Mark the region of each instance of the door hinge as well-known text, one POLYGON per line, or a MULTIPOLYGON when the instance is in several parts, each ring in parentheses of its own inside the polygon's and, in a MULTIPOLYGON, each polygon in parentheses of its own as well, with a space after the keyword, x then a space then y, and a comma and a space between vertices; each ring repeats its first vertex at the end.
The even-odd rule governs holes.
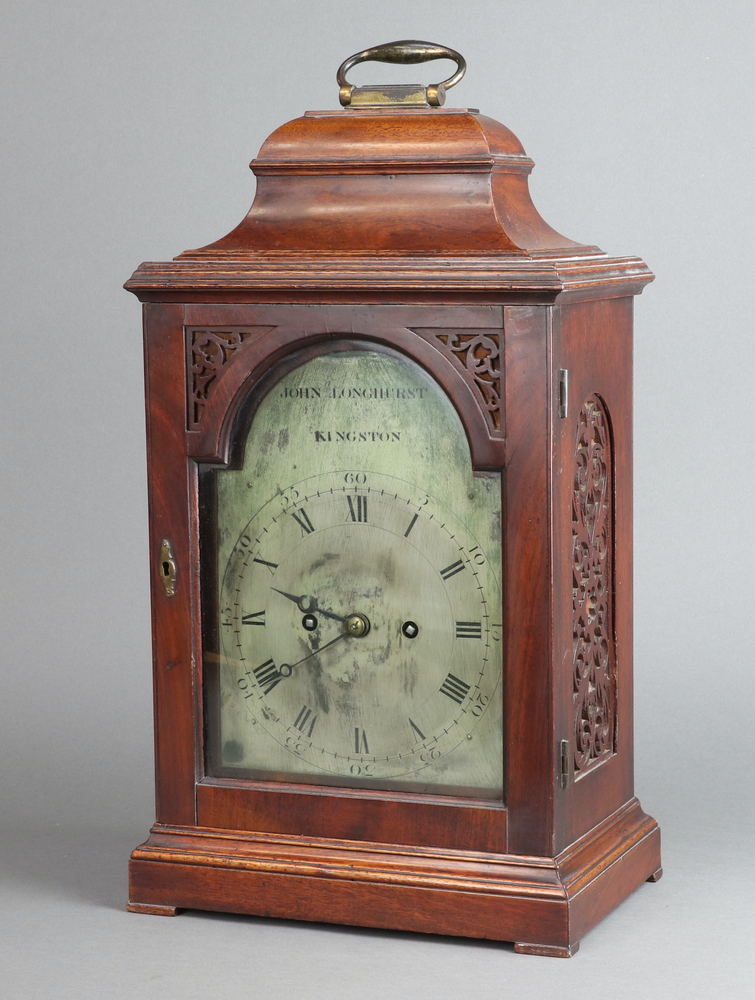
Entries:
POLYGON ((569 372, 567 369, 559 369, 558 376, 558 416, 563 419, 567 417, 568 413, 569 372))
POLYGON ((562 740, 560 743, 559 768, 560 785, 564 789, 568 787, 571 781, 571 752, 569 740, 562 740))

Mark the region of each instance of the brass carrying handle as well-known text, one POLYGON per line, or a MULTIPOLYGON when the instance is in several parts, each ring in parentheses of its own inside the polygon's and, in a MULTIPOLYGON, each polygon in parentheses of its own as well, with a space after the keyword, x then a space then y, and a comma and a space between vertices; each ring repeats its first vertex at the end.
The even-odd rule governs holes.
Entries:
POLYGON ((361 62, 372 61, 400 64, 414 64, 438 59, 447 58, 457 62, 457 70, 452 76, 438 84, 431 84, 426 89, 427 104, 436 107, 442 106, 445 100, 446 91, 462 79, 466 71, 466 61, 460 53, 450 48, 433 43, 416 40, 401 40, 376 46, 350 56, 342 63, 337 72, 337 81, 339 85, 339 100, 344 107, 350 104, 355 87, 346 81, 346 74, 352 67, 361 62))

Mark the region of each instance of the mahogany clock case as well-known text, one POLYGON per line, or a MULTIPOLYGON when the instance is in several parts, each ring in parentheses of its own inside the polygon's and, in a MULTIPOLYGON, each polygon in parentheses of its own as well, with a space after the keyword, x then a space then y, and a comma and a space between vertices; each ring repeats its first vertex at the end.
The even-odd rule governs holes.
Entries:
POLYGON ((157 821, 148 840, 131 855, 129 909, 164 914, 196 908, 514 941, 519 951, 569 956, 584 933, 645 880, 660 876, 660 830, 634 797, 632 726, 632 299, 652 277, 638 258, 614 258, 561 237, 543 222, 528 199, 527 175, 533 164, 505 127, 467 110, 311 112, 272 134, 254 165, 259 187, 251 213, 228 238, 165 264, 143 264, 126 286, 144 301, 153 601, 157 821), (424 369, 449 397, 464 426, 475 470, 503 472, 504 801, 209 777, 205 770, 202 648, 211 576, 202 567, 201 470, 230 463, 256 394, 292 358, 347 343, 397 351, 424 369), (166 542, 175 573, 173 594, 165 584, 166 542))

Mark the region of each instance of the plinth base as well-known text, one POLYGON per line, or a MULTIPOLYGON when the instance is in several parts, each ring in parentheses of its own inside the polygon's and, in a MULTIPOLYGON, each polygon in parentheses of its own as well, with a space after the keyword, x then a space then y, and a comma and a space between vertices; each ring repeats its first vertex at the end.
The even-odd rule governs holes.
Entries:
POLYGON ((148 840, 134 851, 130 860, 130 911, 172 915, 186 908, 515 942, 516 952, 569 958, 577 950, 580 937, 645 881, 660 877, 660 831, 655 821, 644 813, 635 798, 555 858, 489 854, 320 839, 155 825, 148 840))

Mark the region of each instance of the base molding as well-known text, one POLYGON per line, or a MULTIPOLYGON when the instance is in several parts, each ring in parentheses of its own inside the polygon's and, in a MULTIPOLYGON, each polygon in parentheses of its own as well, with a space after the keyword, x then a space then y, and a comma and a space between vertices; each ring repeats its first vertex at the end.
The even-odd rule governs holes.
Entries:
POLYGON ((155 825, 147 841, 133 852, 129 868, 130 911, 170 915, 187 908, 515 942, 516 952, 567 957, 575 953, 580 937, 660 868, 660 830, 634 798, 555 858, 492 854, 345 841, 155 825))

